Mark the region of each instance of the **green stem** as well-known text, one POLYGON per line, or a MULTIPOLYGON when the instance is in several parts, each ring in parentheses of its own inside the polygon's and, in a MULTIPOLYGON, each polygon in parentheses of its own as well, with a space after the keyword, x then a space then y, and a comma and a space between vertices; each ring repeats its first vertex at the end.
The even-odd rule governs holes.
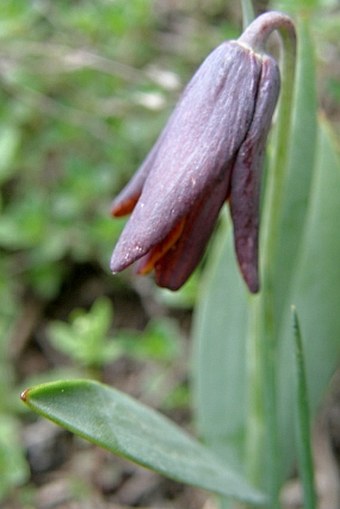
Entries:
POLYGON ((278 109, 274 155, 271 162, 268 174, 265 206, 263 219, 263 262, 262 269, 264 277, 263 276, 264 291, 268 290, 272 294, 273 266, 272 262, 275 258, 276 251, 278 247, 279 226, 280 214, 282 210, 282 204, 284 196, 284 186, 286 169, 288 164, 289 150, 289 133, 291 122, 294 90, 295 72, 296 48, 296 41, 295 32, 287 29, 280 31, 283 46, 281 72, 281 91, 278 109))
POLYGON ((273 262, 278 245, 280 216, 284 194, 284 185, 289 153, 288 144, 293 102, 296 44, 295 30, 290 18, 280 13, 273 12, 256 19, 239 40, 262 52, 267 39, 273 30, 278 30, 283 44, 281 71, 281 92, 278 111, 274 156, 268 172, 262 229, 263 235, 261 244, 263 254, 261 266, 262 278, 262 290, 260 295, 252 298, 249 341, 256 344, 250 347, 255 353, 255 366, 250 373, 250 401, 253 401, 249 414, 248 462, 252 467, 252 478, 256 483, 256 471, 264 472, 264 482, 270 496, 269 508, 274 509, 279 507, 280 474, 276 464, 279 454, 277 412, 276 355, 276 326, 274 312, 274 269, 273 262))
POLYGON ((262 271, 263 275, 262 306, 262 326, 263 366, 266 425, 266 433, 268 440, 269 457, 268 462, 268 483, 270 487, 272 502, 271 507, 277 507, 280 484, 280 474, 277 467, 277 459, 279 455, 277 411, 276 359, 277 349, 276 339, 277 329, 274 313, 274 264, 279 242, 279 224, 284 196, 285 178, 289 155, 289 132, 291 124, 294 88, 296 48, 296 40, 289 29, 279 32, 283 43, 282 62, 282 82, 281 95, 278 110, 276 140, 273 160, 269 168, 268 183, 264 213, 263 236, 263 260, 262 271))

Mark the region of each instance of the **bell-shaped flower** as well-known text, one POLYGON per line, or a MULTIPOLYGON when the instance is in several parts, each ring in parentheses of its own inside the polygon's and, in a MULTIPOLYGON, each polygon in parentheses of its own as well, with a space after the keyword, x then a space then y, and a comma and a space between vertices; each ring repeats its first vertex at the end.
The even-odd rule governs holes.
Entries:
POLYGON ((112 213, 116 217, 132 213, 115 248, 111 261, 111 269, 115 274, 137 261, 137 272, 142 275, 154 270, 157 285, 175 290, 182 286, 200 261, 213 230, 221 208, 225 202, 229 203, 234 231, 236 253, 241 272, 251 292, 257 292, 259 288, 258 261, 259 207, 261 172, 266 139, 279 93, 280 81, 278 66, 273 58, 262 52, 256 52, 242 37, 238 40, 224 42, 209 55, 199 68, 185 89, 176 107, 158 140, 138 171, 126 187, 113 202, 112 213))

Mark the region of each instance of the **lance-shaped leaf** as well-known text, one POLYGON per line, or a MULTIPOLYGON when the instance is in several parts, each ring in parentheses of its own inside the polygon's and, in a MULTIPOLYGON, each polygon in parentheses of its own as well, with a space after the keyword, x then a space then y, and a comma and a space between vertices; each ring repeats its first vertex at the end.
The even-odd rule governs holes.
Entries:
POLYGON ((230 496, 245 500, 255 504, 264 502, 265 497, 249 484, 239 475, 232 471, 211 453, 211 451, 199 443, 162 415, 114 389, 93 381, 74 380, 53 382, 28 389, 22 394, 22 398, 31 409, 69 430, 98 445, 120 456, 124 457, 173 479, 226 496, 230 496))

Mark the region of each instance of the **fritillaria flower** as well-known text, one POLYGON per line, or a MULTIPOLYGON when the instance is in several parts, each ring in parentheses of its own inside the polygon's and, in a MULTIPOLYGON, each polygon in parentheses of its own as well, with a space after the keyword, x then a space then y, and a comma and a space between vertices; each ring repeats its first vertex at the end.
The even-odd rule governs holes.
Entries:
POLYGON ((115 248, 111 261, 111 269, 115 274, 136 262, 138 274, 146 274, 154 269, 156 281, 159 286, 175 290, 182 286, 191 274, 201 259, 218 217, 221 208, 225 202, 229 203, 234 232, 236 255, 241 272, 251 293, 259 290, 258 261, 259 203, 261 172, 266 139, 279 93, 280 81, 278 66, 273 58, 257 48, 263 26, 268 37, 268 14, 256 19, 238 40, 224 42, 207 57, 191 79, 163 131, 149 154, 136 174, 114 201, 112 207, 112 214, 117 217, 132 213, 115 248), (259 23, 260 18, 265 22, 259 23))

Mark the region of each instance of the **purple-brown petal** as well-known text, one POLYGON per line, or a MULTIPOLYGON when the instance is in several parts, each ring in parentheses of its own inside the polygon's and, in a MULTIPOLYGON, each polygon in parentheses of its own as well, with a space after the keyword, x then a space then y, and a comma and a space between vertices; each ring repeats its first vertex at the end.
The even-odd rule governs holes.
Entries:
POLYGON ((143 256, 166 236, 180 219, 188 215, 192 206, 205 195, 209 195, 216 186, 226 178, 225 170, 234 159, 238 150, 246 135, 253 117, 256 97, 261 70, 261 61, 252 51, 234 42, 225 42, 213 51, 202 64, 183 93, 182 97, 163 132, 153 156, 152 165, 143 186, 141 195, 117 244, 111 262, 112 272, 118 272, 143 256))
POLYGON ((258 260, 259 212, 261 174, 265 144, 279 92, 280 84, 279 72, 276 62, 268 56, 263 56, 263 62, 261 76, 256 103, 256 108, 252 122, 246 137, 238 153, 232 173, 231 184, 230 203, 231 213, 234 229, 235 248, 241 272, 251 292, 256 293, 259 289, 258 260))
POLYGON ((178 241, 155 265, 156 282, 160 286, 173 290, 178 290, 188 279, 200 261, 204 253, 207 244, 212 233, 219 213, 221 208, 225 202, 228 193, 230 177, 230 171, 226 170, 226 176, 225 180, 220 182, 208 195, 195 204, 190 213, 186 219, 183 231, 178 241))

